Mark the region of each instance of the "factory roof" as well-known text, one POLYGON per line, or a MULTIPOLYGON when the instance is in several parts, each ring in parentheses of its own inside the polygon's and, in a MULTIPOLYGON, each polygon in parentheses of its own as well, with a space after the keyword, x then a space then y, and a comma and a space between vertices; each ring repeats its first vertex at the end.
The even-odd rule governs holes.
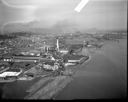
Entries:
POLYGON ((52 65, 53 66, 55 62, 56 61, 48 61, 46 62, 42 62, 45 64, 52 65))
POLYGON ((20 72, 21 70, 22 69, 15 68, 11 68, 5 71, 9 71, 12 72, 10 71, 15 72, 20 72))
POLYGON ((0 77, 13 76, 17 76, 23 71, 20 69, 9 69, 4 72, 0 74, 0 77))
POLYGON ((78 49, 83 47, 83 44, 73 44, 75 45, 71 45, 70 49, 78 49))
POLYGON ((72 60, 82 60, 80 59, 86 57, 87 56, 79 55, 67 55, 63 57, 65 58, 63 59, 72 60))

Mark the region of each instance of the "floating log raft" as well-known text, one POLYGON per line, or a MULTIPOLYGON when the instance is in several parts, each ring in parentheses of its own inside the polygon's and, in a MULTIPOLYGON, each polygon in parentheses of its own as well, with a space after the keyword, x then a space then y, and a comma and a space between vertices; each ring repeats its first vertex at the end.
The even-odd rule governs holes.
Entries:
POLYGON ((72 77, 70 76, 56 76, 58 77, 54 77, 54 80, 53 80, 47 84, 43 87, 43 85, 52 79, 52 78, 44 79, 46 80, 43 79, 38 82, 29 89, 29 90, 27 91, 31 93, 24 98, 25 99, 52 99, 54 95, 55 95, 61 90, 70 82, 72 81, 72 77))
POLYGON ((40 80, 29 88, 26 92, 28 92, 32 94, 38 90, 40 88, 46 84, 44 83, 51 81, 49 80, 53 80, 53 78, 51 77, 48 77, 44 78, 40 80))

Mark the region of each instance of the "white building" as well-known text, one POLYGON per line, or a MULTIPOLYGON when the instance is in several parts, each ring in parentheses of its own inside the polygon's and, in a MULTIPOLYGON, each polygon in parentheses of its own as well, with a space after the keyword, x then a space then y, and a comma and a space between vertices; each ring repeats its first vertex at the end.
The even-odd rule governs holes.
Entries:
POLYGON ((14 70, 8 69, 10 70, 7 70, 4 72, 0 74, 0 78, 1 77, 13 76, 17 76, 22 73, 22 70, 20 69, 15 69, 17 70, 13 69, 14 70))

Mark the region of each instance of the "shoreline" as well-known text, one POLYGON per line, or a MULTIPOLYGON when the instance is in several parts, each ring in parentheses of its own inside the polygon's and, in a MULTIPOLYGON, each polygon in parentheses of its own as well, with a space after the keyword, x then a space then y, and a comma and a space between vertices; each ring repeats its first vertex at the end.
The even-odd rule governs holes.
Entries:
MULTIPOLYGON (((124 89, 123 91, 124 86, 123 83, 125 83, 124 77, 123 73, 126 71, 122 68, 122 69, 116 67, 114 63, 111 61, 109 57, 114 58, 114 57, 111 56, 112 52, 110 54, 108 53, 113 49, 116 47, 110 47, 108 45, 112 46, 111 43, 114 43, 112 42, 106 46, 106 43, 102 50, 104 51, 104 47, 106 52, 106 49, 110 48, 111 49, 109 50, 107 50, 107 54, 109 54, 110 55, 104 55, 104 53, 99 53, 95 52, 91 54, 91 61, 86 62, 88 63, 83 63, 80 67, 79 65, 71 69, 76 69, 76 71, 80 70, 80 71, 84 73, 81 74, 79 71, 77 74, 77 71, 75 74, 80 75, 82 76, 75 76, 73 77, 73 81, 66 86, 58 95, 57 97, 59 97, 61 94, 60 99, 64 97, 66 98, 64 99, 79 98, 77 97, 84 98, 89 98, 100 97, 99 95, 98 97, 99 93, 101 96, 102 97, 105 97, 105 95, 108 97, 116 97, 118 96, 114 96, 116 91, 119 94, 117 95, 122 94, 123 96, 124 92, 124 89), (80 95, 76 96, 75 97, 75 92, 77 92, 77 90, 80 95), (110 95, 108 95, 109 91, 111 91, 112 89, 112 94, 110 95), (69 97, 67 96, 68 94, 68 92, 70 92, 69 97), (114 72, 118 72, 115 75, 114 74, 113 76, 114 72), (92 94, 93 94, 92 97, 90 96, 88 96, 92 94), (114 83, 115 80, 117 80, 118 81, 114 83), (99 88, 101 87, 103 90, 103 91, 99 88), (74 94, 74 95, 70 95, 70 94, 74 94), (120 75, 117 77, 115 76, 120 75), (110 89, 106 88, 109 87, 110 89), (81 88, 78 90, 76 89, 81 88), (84 72, 83 70, 86 70, 84 72), (89 71, 89 73, 86 72, 89 71), (92 76, 91 77, 91 78, 88 77, 92 76), (75 85, 75 86, 73 85, 74 83, 75 85), (105 85, 106 83, 107 85, 107 86, 105 85), (92 88, 93 90, 93 91, 91 90, 92 88), (91 92, 95 91, 94 92, 94 93, 91 92), (103 95, 101 95, 102 92, 103 95), (83 95, 86 94, 86 96, 83 95), (86 67, 83 66, 85 65, 86 67), (96 71, 96 75, 95 73, 96 71), (123 74, 123 78, 122 76, 123 74), (120 77, 121 75, 121 79, 120 77), (123 70, 125 71, 122 71, 123 70), (99 71, 101 72, 98 72, 99 71), (108 76, 109 75, 111 76, 108 76), (110 78, 112 79, 109 79, 110 78), (101 82, 103 83, 100 83, 101 82), (83 86, 84 85, 86 86, 83 86)), ((114 50, 113 50, 114 54, 117 52, 117 51, 121 53, 121 52, 117 50, 114 52, 114 50)), ((17 85, 17 87, 22 88, 22 87, 17 85)), ((112 59, 116 62, 118 62, 119 61, 115 61, 115 59, 112 59)), ((121 62, 119 63, 117 63, 117 65, 121 63, 123 63, 121 62)), ((20 82, 16 82, 19 83, 24 82, 22 81, 20 82)), ((121 56, 124 54, 119 55, 121 56)), ((33 83, 35 84, 34 80, 33 83)), ((25 83, 27 83, 26 80, 25 83)), ((29 84, 24 84, 27 85, 29 84)), ((117 48, 119 48, 118 46, 117 48)), ((118 55, 120 54, 116 54, 118 55)), ((15 83, 14 85, 16 85, 15 83)), ((54 99, 56 99, 55 97, 54 99)), ((115 43, 114 44, 115 46, 115 43)))
MULTIPOLYGON (((107 51, 107 54, 106 52, 102 53, 98 53, 96 52, 92 54, 92 59, 86 66, 86 64, 80 67, 79 68, 75 74, 74 76, 74 80, 54 99, 59 100, 65 99, 63 100, 74 99, 92 99, 101 98, 105 99, 112 98, 124 98, 126 97, 127 81, 127 75, 125 71, 125 66, 123 67, 116 66, 119 64, 120 66, 122 62, 118 63, 113 63, 113 62, 110 57, 115 58, 112 56, 116 55, 116 51, 117 52, 123 53, 118 50, 120 50, 118 46, 118 44, 112 47, 110 47, 114 45, 111 43, 109 43, 106 47, 106 43, 104 47, 104 48, 101 49, 101 51, 107 51), (105 49, 109 49, 109 53, 107 50, 105 49), (104 53, 106 54, 108 55, 104 55, 104 53), (111 51, 112 49, 113 51, 113 52, 111 51), (108 56, 112 55, 111 56, 111 57, 108 56), (71 92, 70 93, 70 94, 67 93, 71 92), (115 49, 115 53, 114 51, 115 49)), ((122 48, 125 50, 126 49, 126 45, 122 48)), ((125 60, 125 57, 122 58, 125 60)), ((121 60, 122 59, 118 59, 116 60, 121 60)), ((122 56, 120 55, 118 54, 118 56, 122 56)), ((122 42, 125 43, 125 41, 122 42)), ((122 52, 125 53, 127 52, 122 52)), ((115 61, 117 62, 119 61, 115 61)))

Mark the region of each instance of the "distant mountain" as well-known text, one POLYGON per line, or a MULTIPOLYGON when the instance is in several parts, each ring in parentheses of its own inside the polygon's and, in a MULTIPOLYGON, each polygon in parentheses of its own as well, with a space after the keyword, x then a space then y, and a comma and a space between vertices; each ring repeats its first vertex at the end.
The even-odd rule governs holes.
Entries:
POLYGON ((116 32, 127 32, 127 30, 125 29, 102 29, 92 28, 88 28, 90 29, 85 29, 84 32, 93 33, 91 34, 100 33, 106 33, 111 32, 109 33, 116 32))
POLYGON ((52 26, 48 28, 35 27, 36 23, 39 23, 37 22, 32 22, 25 24, 14 24, 10 25, 12 24, 7 25, 4 31, 7 32, 11 32, 9 33, 14 32, 23 32, 21 31, 26 32, 24 31, 29 32, 38 33, 43 34, 47 33, 48 35, 48 33, 52 34, 67 33, 73 33, 77 31, 78 31, 78 30, 77 26, 73 23, 67 20, 62 20, 64 21, 60 21, 55 24, 52 26), (34 24, 34 28, 33 26, 34 24))
POLYGON ((6 32, 4 33, 19 32, 31 32, 37 34, 55 34, 59 35, 57 34, 61 35, 59 34, 74 33, 78 32, 85 33, 89 33, 93 34, 105 32, 117 32, 128 31, 126 30, 118 30, 120 29, 112 30, 107 30, 103 29, 91 28, 80 29, 75 23, 68 20, 61 20, 63 21, 58 21, 57 23, 50 27, 44 28, 34 26, 39 22, 37 21, 35 21, 24 24, 18 23, 20 24, 11 24, 7 25, 4 31, 6 32))
POLYGON ((89 33, 93 32, 91 33, 95 32, 99 32, 102 31, 96 28, 87 28, 89 29, 85 29, 84 32, 91 32, 89 33))

